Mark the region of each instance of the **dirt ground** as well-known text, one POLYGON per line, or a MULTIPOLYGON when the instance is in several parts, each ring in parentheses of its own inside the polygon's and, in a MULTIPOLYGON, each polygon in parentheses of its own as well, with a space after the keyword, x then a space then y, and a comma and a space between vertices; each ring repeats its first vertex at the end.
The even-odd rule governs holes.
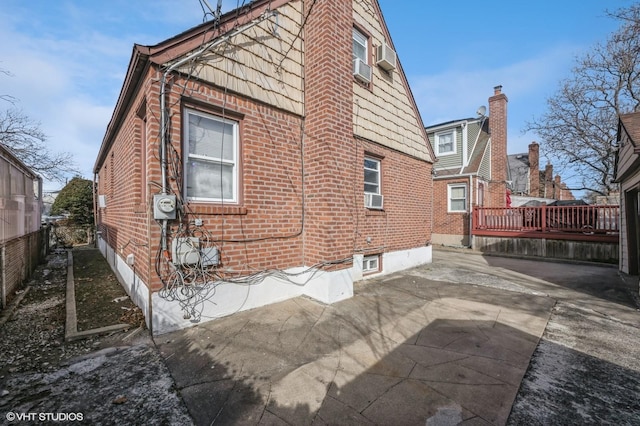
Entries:
POLYGON ((69 342, 65 341, 65 308, 67 269, 67 250, 59 250, 48 256, 47 261, 37 268, 30 281, 16 295, 14 308, 3 311, 0 321, 0 424, 20 420, 18 416, 33 413, 58 413, 80 415, 84 421, 93 424, 135 424, 145 418, 145 424, 190 424, 191 420, 174 388, 173 380, 153 344, 140 311, 130 300, 98 250, 90 247, 75 247, 73 251, 77 317, 79 330, 87 330, 120 323, 130 323, 131 329, 69 342))
POLYGON ((83 331, 123 323, 144 327, 144 317, 138 307, 134 305, 119 282, 106 261, 100 254, 97 249, 87 246, 80 246, 73 249, 75 289, 78 331, 83 331))

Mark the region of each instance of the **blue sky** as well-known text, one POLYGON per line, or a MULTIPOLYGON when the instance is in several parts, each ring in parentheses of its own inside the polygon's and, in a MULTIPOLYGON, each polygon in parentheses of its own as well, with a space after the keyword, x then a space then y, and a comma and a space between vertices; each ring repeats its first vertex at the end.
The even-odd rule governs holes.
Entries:
MULTIPOLYGON (((606 16, 605 9, 613 10, 633 4, 633 0, 539 0, 532 2, 504 0, 469 1, 416 0, 412 1, 379 0, 395 46, 424 121, 426 125, 473 116, 480 105, 486 105, 495 85, 501 85, 508 98, 508 153, 526 152, 529 142, 539 140, 535 134, 522 134, 525 122, 545 112, 547 98, 554 94, 561 79, 569 75, 575 58, 587 51, 597 42, 603 42, 620 24, 606 16)), ((41 125, 51 150, 72 152, 84 176, 92 179, 92 167, 122 84, 134 44, 155 44, 202 22, 203 14, 198 0, 30 0, 1 0, 0 17, 0 69, 11 72, 11 76, 0 75, 0 94, 8 94, 18 99, 17 106, 41 125)), ((228 11, 238 5, 238 0, 224 0, 223 11, 228 11)), ((45 190, 59 189, 59 183, 45 182, 45 190)), ((217 0, 207 0, 214 8, 217 0)))

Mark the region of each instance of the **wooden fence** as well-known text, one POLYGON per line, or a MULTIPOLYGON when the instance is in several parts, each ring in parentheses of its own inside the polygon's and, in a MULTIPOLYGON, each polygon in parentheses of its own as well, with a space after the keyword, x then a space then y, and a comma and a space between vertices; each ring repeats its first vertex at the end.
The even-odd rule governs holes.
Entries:
POLYGON ((473 211, 473 221, 472 234, 478 236, 532 238, 542 238, 602 242, 618 242, 619 235, 620 209, 618 205, 587 205, 565 206, 549 206, 544 205, 532 207, 496 208, 480 207, 475 207, 473 211))

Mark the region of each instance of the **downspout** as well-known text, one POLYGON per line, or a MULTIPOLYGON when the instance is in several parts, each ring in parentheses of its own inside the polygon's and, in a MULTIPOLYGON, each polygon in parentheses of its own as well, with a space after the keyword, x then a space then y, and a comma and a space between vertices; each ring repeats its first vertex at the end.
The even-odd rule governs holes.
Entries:
MULTIPOLYGON (((161 120, 161 181, 162 195, 166 195, 168 186, 167 181, 167 159, 166 136, 167 117, 166 104, 166 88, 168 75, 177 68, 190 61, 200 56, 209 50, 227 41, 231 38, 277 14, 277 12, 268 10, 257 18, 219 38, 169 66, 163 74, 161 79, 160 98, 161 120)), ((166 235, 168 220, 163 218, 162 225, 161 242, 163 251, 167 251, 167 239, 166 235)))
POLYGON ((473 175, 470 174, 469 177, 469 242, 468 240, 469 248, 473 246, 472 242, 473 210, 473 175))
POLYGON ((94 236, 93 234, 94 242, 94 247, 98 247, 98 240, 97 242, 98 236, 98 213, 97 190, 97 178, 98 174, 94 172, 93 175, 93 185, 92 192, 93 200, 94 232, 94 236))

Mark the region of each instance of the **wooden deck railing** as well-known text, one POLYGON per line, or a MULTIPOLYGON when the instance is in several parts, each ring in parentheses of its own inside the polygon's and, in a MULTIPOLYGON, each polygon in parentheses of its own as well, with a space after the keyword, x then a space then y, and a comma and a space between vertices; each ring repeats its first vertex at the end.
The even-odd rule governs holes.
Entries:
POLYGON ((618 241, 620 208, 616 205, 542 206, 533 207, 492 208, 484 207, 475 207, 473 211, 473 235, 536 238, 574 239, 585 241, 618 241))

